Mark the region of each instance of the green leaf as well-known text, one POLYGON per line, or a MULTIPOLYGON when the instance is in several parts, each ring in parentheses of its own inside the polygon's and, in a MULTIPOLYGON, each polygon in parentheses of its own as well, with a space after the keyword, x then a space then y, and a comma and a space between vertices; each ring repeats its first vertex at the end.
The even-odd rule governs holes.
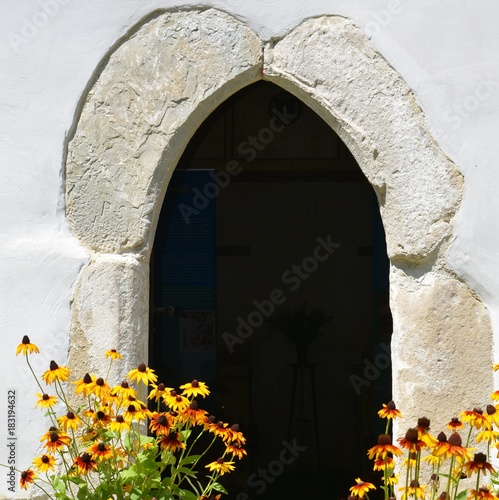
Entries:
POLYGON ((212 484, 212 488, 217 491, 224 494, 228 494, 228 492, 226 490, 220 483, 215 482, 212 484))
POLYGON ((193 463, 197 461, 200 457, 200 455, 190 455, 184 458, 179 462, 179 466, 181 466, 193 463))
POLYGON ((468 495, 468 490, 466 489, 462 491, 457 495, 455 500, 465 500, 468 495))

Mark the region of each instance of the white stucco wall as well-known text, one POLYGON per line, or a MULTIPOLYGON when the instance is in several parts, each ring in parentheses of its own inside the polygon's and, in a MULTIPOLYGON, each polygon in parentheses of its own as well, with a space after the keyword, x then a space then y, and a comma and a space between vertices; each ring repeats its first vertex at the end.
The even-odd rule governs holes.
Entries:
MULTIPOLYGON (((51 359, 65 362, 70 328, 70 301, 73 285, 88 256, 72 236, 65 221, 64 190, 64 144, 82 96, 99 62, 117 41, 144 16, 156 9, 172 9, 199 6, 200 2, 97 0, 25 0, 0 4, 0 176, 0 274, 1 376, 0 433, 3 451, 7 433, 7 390, 17 389, 17 434, 24 437, 17 445, 17 466, 22 469, 29 464, 39 436, 45 430, 36 412, 32 412, 34 388, 22 361, 14 356, 15 348, 25 333, 44 350, 35 366, 42 371, 51 359)), ((411 87, 441 148, 457 165, 465 177, 465 192, 448 261, 451 268, 472 287, 490 310, 495 332, 499 335, 499 268, 496 264, 499 245, 499 197, 495 195, 499 180, 499 170, 495 168, 497 141, 494 135, 499 128, 499 66, 497 62, 499 5, 491 0, 474 3, 463 0, 422 0, 410 3, 406 0, 317 0, 313 2, 298 0, 223 0, 201 3, 232 13, 265 40, 281 37, 307 18, 327 14, 343 15, 352 19, 372 37, 372 43, 411 87)), ((0 471, 0 497, 16 498, 8 493, 6 476, 0 471)), ((0 462, 7 460, 2 450, 0 462)))

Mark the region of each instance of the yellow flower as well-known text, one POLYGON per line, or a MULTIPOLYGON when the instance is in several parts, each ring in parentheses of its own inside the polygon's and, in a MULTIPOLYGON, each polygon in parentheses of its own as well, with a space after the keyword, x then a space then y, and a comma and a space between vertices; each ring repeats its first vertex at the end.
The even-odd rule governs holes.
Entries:
POLYGON ((52 452, 56 451, 64 446, 69 446, 71 441, 70 437, 68 435, 61 431, 54 430, 54 431, 49 432, 44 435, 41 440, 45 440, 43 446, 52 452))
POLYGON ((173 431, 168 434, 164 434, 158 441, 158 445, 159 445, 161 449, 166 450, 164 449, 174 452, 181 449, 185 449, 186 445, 180 439, 180 433, 173 431))
POLYGON ((29 469, 22 472, 20 478, 20 485, 22 489, 27 489, 28 484, 33 483, 34 481, 37 477, 33 471, 29 469))
POLYGON ((130 429, 130 423, 124 419, 123 415, 117 415, 115 419, 114 420, 110 422, 109 426, 111 431, 117 431, 120 433, 124 431, 129 431, 130 429))
POLYGON ((164 395, 163 399, 166 404, 174 411, 179 412, 183 411, 190 406, 190 401, 184 396, 178 394, 174 391, 170 391, 170 393, 164 395))
POLYGON ((465 463, 464 467, 468 474, 468 478, 474 472, 482 471, 485 476, 488 471, 494 474, 495 470, 489 462, 487 462, 487 456, 483 453, 480 452, 475 454, 473 459, 465 463))
POLYGON ((119 395, 124 398, 128 398, 131 397, 135 398, 136 396, 136 392, 134 388, 130 387, 129 383, 125 380, 121 384, 114 387, 113 388, 113 393, 115 393, 119 395))
POLYGON ((50 409, 57 404, 58 400, 56 396, 50 396, 47 394, 36 393, 38 394, 36 394, 39 399, 36 403, 35 406, 40 406, 40 408, 45 409, 50 409))
POLYGON ((111 392, 111 388, 103 378, 99 377, 92 383, 90 385, 88 389, 91 394, 93 394, 102 401, 106 401, 110 396, 111 392))
POLYGON ((490 429, 484 429, 477 434, 476 438, 475 438, 478 443, 484 441, 486 441, 492 444, 499 440, 499 432, 490 429))
POLYGON ((67 414, 62 416, 57 419, 62 428, 66 431, 69 429, 77 430, 80 425, 82 424, 82 420, 74 412, 70 411, 67 414))
POLYGON ((84 377, 81 379, 75 382, 76 385, 75 390, 76 394, 78 394, 82 393, 83 397, 87 397, 94 381, 94 376, 93 378, 90 374, 86 373, 84 377))
POLYGON ((382 409, 378 411, 378 415, 382 418, 390 419, 394 419, 398 418, 402 416, 401 413, 396 407, 395 402, 391 401, 387 404, 382 404, 383 408, 382 409))
POLYGON ((182 395, 189 397, 196 397, 199 395, 205 397, 211 393, 205 383, 195 380, 191 381, 193 382, 179 386, 183 390, 182 395))
POLYGON ((217 460, 205 466, 207 468, 211 471, 214 471, 219 472, 220 475, 224 475, 226 473, 234 470, 235 469, 234 462, 227 462, 222 458, 218 458, 217 460))
POLYGON ((349 490, 351 491, 352 495, 362 498, 367 494, 370 489, 376 489, 376 487, 371 483, 362 481, 360 478, 356 478, 356 485, 352 486, 349 490))
POLYGON ((97 467, 97 463, 93 458, 91 454, 85 452, 81 455, 77 457, 74 463, 79 473, 85 475, 90 471, 94 471, 97 467))
POLYGON ((102 461, 114 456, 114 453, 112 449, 101 442, 97 442, 88 449, 88 452, 92 454, 92 458, 102 461))
POLYGON ((169 393, 174 389, 172 388, 166 387, 163 383, 157 384, 159 385, 152 384, 153 389, 149 392, 148 399, 154 399, 157 403, 160 398, 164 396, 165 393, 169 393))
POLYGON ((126 377, 133 381, 141 382, 146 385, 157 382, 157 376, 152 369, 148 368, 143 362, 135 369, 130 370, 130 371, 126 377))
POLYGON ((396 455, 401 455, 402 451, 396 446, 392 445, 392 441, 390 436, 386 434, 381 434, 378 438, 378 444, 367 451, 369 459, 378 458, 384 459, 389 453, 396 455))
POLYGON ((50 363, 50 368, 44 372, 41 378, 44 380, 47 385, 51 385, 57 380, 62 382, 67 381, 71 372, 68 368, 63 366, 59 366, 53 359, 50 363))
POLYGON ((419 485, 418 483, 416 486, 414 481, 411 481, 409 488, 401 487, 398 491, 403 491, 402 500, 406 500, 410 497, 423 500, 425 499, 425 495, 426 485, 419 485))
POLYGON ((243 449, 240 444, 236 441, 226 447, 226 452, 232 454, 232 458, 237 457, 238 459, 242 459, 243 455, 247 455, 246 450, 243 449))
POLYGON ((468 497, 467 496, 468 500, 475 500, 475 498, 478 500, 498 500, 498 497, 491 492, 488 488, 488 487, 483 486, 479 488, 478 493, 476 490, 472 489, 471 488, 470 493, 468 497))
POLYGON ((112 350, 107 350, 105 353, 105 358, 118 359, 122 359, 122 356, 114 349, 110 349, 112 350))
POLYGON ((31 343, 29 337, 25 335, 22 340, 21 344, 19 344, 16 350, 16 356, 20 354, 26 355, 29 353, 39 353, 39 349, 36 345, 31 343))
POLYGON ((34 459, 33 462, 34 466, 41 472, 47 473, 50 470, 54 470, 54 466, 56 462, 55 458, 51 455, 45 455, 45 454, 41 456, 34 459))

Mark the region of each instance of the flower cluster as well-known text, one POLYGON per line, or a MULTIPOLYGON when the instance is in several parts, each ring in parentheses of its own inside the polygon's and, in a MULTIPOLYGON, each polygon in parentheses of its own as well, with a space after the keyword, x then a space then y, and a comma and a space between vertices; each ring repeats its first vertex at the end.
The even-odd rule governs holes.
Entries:
MULTIPOLYGON (((25 335, 15 354, 23 354, 40 390, 36 406, 46 411, 51 425, 41 438, 43 453, 34 459, 31 467, 20 472, 20 486, 25 489, 34 484, 52 499, 147 499, 151 498, 204 500, 220 498, 220 493, 226 493, 218 481, 219 477, 235 469, 235 459, 241 459, 246 453, 243 447, 246 441, 237 424, 230 426, 210 415, 198 405, 197 398, 209 396, 209 390, 205 383, 195 380, 179 387, 179 391, 157 382, 157 377, 153 370, 143 364, 129 371, 127 379, 115 386, 110 386, 106 378, 87 373, 82 378, 72 382, 77 403, 67 397, 67 388, 71 374, 69 369, 52 361, 39 380, 34 373, 28 355, 39 353, 39 349, 25 335), (137 391, 140 384, 152 388, 148 395, 149 405, 138 398, 137 391), (207 452, 213 453, 219 446, 218 459, 206 464, 207 452), (64 411, 58 416, 60 406, 64 411)), ((106 352, 105 357, 109 359, 108 376, 113 362, 122 358, 115 349, 106 352)))
MULTIPOLYGON (((382 472, 382 486, 385 500, 393 499, 400 495, 401 500, 412 498, 416 500, 499 500, 496 489, 499 482, 499 474, 492 465, 491 452, 499 450, 499 405, 488 404, 485 410, 477 407, 460 413, 447 423, 447 429, 435 436, 430 433, 430 419, 422 417, 397 440, 398 445, 394 444, 389 433, 390 421, 402 416, 392 401, 384 406, 377 414, 387 421, 385 432, 378 437, 378 443, 368 450, 368 458, 374 461, 374 470, 382 472), (460 482, 466 478, 474 478, 475 489, 460 489, 460 482), (485 479, 491 479, 487 484, 480 484, 485 479), (429 477, 422 477, 427 472, 429 477)), ((376 488, 372 483, 364 482, 358 478, 355 485, 351 487, 349 500, 355 500, 368 496, 368 491, 376 488)), ((491 396, 492 400, 499 400, 499 392, 495 391, 491 396)), ((495 370, 499 369, 499 365, 494 365, 495 370)))

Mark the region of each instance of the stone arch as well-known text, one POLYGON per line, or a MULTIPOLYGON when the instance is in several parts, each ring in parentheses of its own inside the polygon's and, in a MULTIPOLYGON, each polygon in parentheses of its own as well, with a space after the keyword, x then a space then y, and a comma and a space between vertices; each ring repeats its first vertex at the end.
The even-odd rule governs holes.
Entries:
POLYGON ((271 80, 298 96, 328 123, 348 146, 377 193, 387 237, 387 246, 391 263, 391 305, 394 318, 393 359, 394 393, 409 415, 418 411, 431 412, 436 397, 440 402, 439 414, 447 418, 462 401, 481 402, 492 386, 489 370, 492 347, 490 320, 481 302, 446 268, 445 255, 452 237, 453 220, 461 199, 463 178, 432 138, 412 92, 393 68, 372 48, 366 36, 347 18, 329 16, 308 20, 280 40, 265 44, 248 28, 224 12, 212 10, 157 13, 145 22, 112 53, 86 98, 73 137, 69 143, 66 173, 67 193, 67 217, 74 234, 90 252, 90 262, 82 272, 74 294, 70 357, 71 366, 88 371, 95 370, 96 359, 110 343, 124 353, 127 361, 120 376, 146 358, 148 329, 148 260, 158 216, 171 173, 190 138, 209 113, 236 91, 262 78, 271 80), (431 391, 428 387, 428 373, 436 380, 431 391), (486 381, 477 391, 473 380, 486 381), (461 375, 466 371, 470 382, 463 382, 461 375))

